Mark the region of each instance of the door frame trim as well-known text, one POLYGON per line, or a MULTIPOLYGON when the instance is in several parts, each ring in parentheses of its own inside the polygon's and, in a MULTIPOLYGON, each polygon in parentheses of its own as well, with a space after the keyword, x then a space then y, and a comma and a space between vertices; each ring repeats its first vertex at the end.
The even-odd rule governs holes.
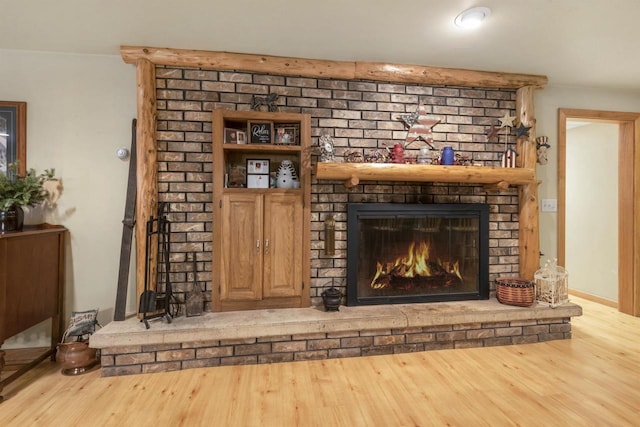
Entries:
POLYGON ((635 113, 559 108, 558 113, 558 174, 557 178, 558 194, 557 252, 559 265, 565 265, 566 225, 566 122, 570 119, 585 120, 596 122, 619 124, 619 166, 619 224, 618 228, 619 242, 619 263, 618 310, 624 313, 640 317, 640 261, 640 227, 635 226, 634 220, 640 210, 640 149, 634 149, 640 146, 640 113, 635 113))

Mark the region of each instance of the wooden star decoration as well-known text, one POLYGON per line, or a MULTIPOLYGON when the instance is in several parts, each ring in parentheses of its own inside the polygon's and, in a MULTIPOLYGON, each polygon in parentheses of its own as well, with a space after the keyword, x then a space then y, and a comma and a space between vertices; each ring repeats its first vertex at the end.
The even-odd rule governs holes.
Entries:
POLYGON ((509 116, 509 113, 505 113, 505 115, 500 119, 499 119, 501 123, 500 128, 511 127, 515 126, 514 125, 513 123, 515 119, 515 117, 509 116))
POLYGON ((527 137, 529 136, 529 131, 531 128, 532 127, 527 127, 522 123, 521 122, 519 126, 515 128, 516 134, 516 138, 527 137))
MULTIPOLYGON (((432 147, 431 143, 432 139, 432 129, 436 124, 440 123, 441 119, 432 119, 428 118, 429 113, 423 103, 421 102, 416 110, 415 121, 409 127, 405 141, 404 147, 406 148, 415 141, 421 140, 427 142, 428 145, 432 147)), ((401 118, 401 120, 405 120, 401 118)))
POLYGON ((498 137, 498 132, 501 129, 492 124, 488 130, 486 132, 487 137, 487 141, 489 141, 493 139, 498 137))

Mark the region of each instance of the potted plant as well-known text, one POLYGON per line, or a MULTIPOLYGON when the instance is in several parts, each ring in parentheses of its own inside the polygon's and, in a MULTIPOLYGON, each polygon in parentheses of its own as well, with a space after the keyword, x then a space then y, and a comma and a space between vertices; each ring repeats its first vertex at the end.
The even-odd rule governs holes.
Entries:
POLYGON ((48 193, 43 186, 46 181, 54 179, 55 170, 51 169, 46 170, 38 175, 34 169, 30 169, 25 175, 21 176, 17 173, 17 165, 14 163, 9 166, 7 175, 0 173, 0 233, 11 231, 22 231, 24 220, 24 212, 22 208, 26 206, 35 206, 45 201, 48 193))

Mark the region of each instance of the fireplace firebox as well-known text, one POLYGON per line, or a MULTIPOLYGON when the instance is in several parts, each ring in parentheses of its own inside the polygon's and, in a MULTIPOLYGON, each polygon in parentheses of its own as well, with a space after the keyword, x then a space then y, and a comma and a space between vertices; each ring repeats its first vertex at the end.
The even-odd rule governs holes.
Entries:
POLYGON ((489 207, 484 204, 376 204, 354 203, 348 205, 347 258, 347 305, 356 305, 426 302, 485 299, 489 298, 488 263, 488 245, 489 207))

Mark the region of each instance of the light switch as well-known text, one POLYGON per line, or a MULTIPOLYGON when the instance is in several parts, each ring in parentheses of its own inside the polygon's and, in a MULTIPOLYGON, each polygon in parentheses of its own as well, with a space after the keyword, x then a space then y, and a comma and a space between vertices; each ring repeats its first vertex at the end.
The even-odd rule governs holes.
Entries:
POLYGON ((541 211, 544 212, 557 212, 557 199, 542 199, 541 204, 541 211))

